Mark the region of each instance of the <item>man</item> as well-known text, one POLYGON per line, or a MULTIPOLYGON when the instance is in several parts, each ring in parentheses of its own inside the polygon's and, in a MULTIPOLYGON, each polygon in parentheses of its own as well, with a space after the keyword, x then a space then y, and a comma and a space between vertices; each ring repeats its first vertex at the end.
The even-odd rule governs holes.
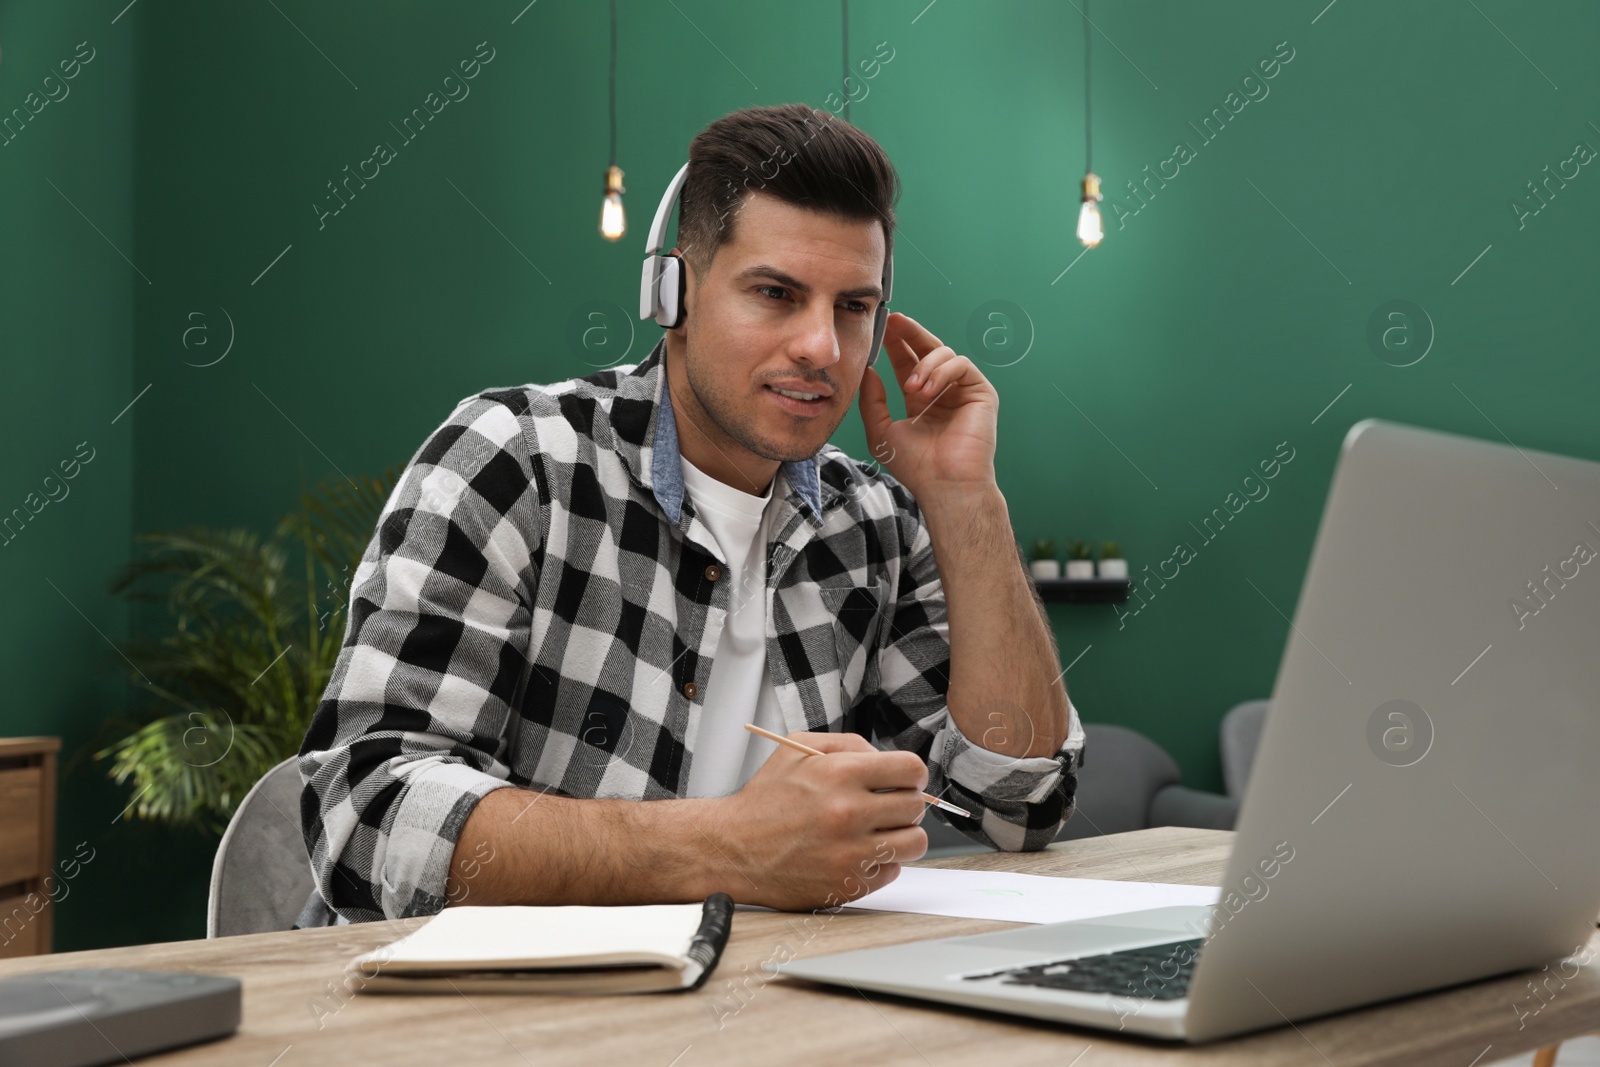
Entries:
POLYGON ((998 394, 976 367, 906 315, 890 315, 884 345, 906 403, 906 418, 892 419, 882 378, 866 366, 899 183, 889 159, 866 133, 797 104, 731 113, 693 140, 675 251, 686 259, 685 316, 641 362, 555 384, 488 391, 463 400, 407 465, 353 580, 345 644, 301 750, 303 826, 321 898, 349 922, 435 913, 448 903, 609 904, 693 901, 723 890, 737 901, 799 911, 878 889, 926 851, 924 788, 973 813, 949 820, 972 839, 1006 850, 1042 849, 1071 813, 1084 734, 1066 694, 1045 613, 1025 575, 994 472, 998 394), (858 463, 827 443, 857 392, 873 463, 858 463), (824 751, 812 757, 750 734, 749 722, 824 751))

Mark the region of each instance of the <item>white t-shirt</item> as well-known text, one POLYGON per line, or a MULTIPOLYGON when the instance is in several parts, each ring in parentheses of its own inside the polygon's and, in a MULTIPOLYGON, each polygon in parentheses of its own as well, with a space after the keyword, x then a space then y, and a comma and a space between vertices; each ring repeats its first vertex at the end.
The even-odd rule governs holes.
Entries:
POLYGON ((748 722, 779 734, 787 733, 767 665, 766 555, 776 513, 774 487, 782 474, 776 473, 764 496, 756 496, 720 482, 681 457, 685 489, 701 522, 707 527, 727 562, 724 580, 731 583, 728 612, 699 709, 699 723, 685 796, 695 797, 725 796, 740 790, 777 746, 743 729, 748 722))

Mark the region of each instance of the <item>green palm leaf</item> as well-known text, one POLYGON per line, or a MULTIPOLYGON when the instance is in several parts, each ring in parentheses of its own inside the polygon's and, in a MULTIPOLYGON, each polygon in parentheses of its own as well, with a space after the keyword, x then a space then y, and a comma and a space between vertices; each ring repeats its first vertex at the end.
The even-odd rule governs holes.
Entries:
POLYGON ((245 529, 188 528, 139 536, 147 551, 118 570, 109 588, 131 600, 164 600, 172 627, 160 636, 136 635, 129 645, 130 675, 138 695, 133 722, 120 724, 118 739, 93 754, 110 762, 109 777, 134 791, 125 816, 220 832, 246 792, 272 766, 296 752, 333 669, 342 640, 351 577, 371 539, 378 516, 403 468, 391 465, 382 475, 353 482, 335 477, 301 493, 296 510, 280 520, 269 539, 245 529))

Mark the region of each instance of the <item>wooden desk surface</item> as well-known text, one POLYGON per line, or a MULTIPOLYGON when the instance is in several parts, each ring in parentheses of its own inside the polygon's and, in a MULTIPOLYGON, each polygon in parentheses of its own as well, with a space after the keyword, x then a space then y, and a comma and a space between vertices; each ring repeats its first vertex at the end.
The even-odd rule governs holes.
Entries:
MULTIPOLYGON (((0 962, 0 976, 73 967, 146 967, 238 976, 244 981, 243 1024, 232 1038, 137 1061, 150 1064, 297 1067, 319 1065, 471 1063, 475 1065, 620 1064, 630 1067, 871 1064, 923 1067, 1000 1062, 1007 1067, 1154 1064, 1458 1067, 1487 1063, 1600 1028, 1600 955, 1535 1008, 1527 972, 1194 1048, 808 984, 762 971, 761 962, 782 958, 785 944, 799 957, 1014 926, 996 921, 854 911, 816 914, 737 911, 729 944, 715 973, 695 993, 605 997, 351 994, 342 984, 345 962, 421 925, 424 918, 73 953, 0 962)), ((1165 828, 1052 845, 1045 853, 991 853, 930 862, 933 866, 1214 885, 1220 883, 1231 832, 1165 828)), ((1600 932, 1589 945, 1600 951, 1600 932)))

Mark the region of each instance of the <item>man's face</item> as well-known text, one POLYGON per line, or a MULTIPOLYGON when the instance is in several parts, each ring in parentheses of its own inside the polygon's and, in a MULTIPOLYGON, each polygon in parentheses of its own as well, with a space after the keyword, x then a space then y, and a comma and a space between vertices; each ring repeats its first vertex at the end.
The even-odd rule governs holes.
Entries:
POLYGON ((860 384, 869 354, 874 313, 880 302, 885 245, 881 224, 877 220, 849 221, 793 205, 761 192, 750 192, 735 216, 735 239, 719 248, 704 278, 689 269, 684 330, 685 374, 700 407, 728 442, 766 460, 793 461, 815 456, 844 418, 860 384), (815 400, 784 393, 816 394, 815 400))

